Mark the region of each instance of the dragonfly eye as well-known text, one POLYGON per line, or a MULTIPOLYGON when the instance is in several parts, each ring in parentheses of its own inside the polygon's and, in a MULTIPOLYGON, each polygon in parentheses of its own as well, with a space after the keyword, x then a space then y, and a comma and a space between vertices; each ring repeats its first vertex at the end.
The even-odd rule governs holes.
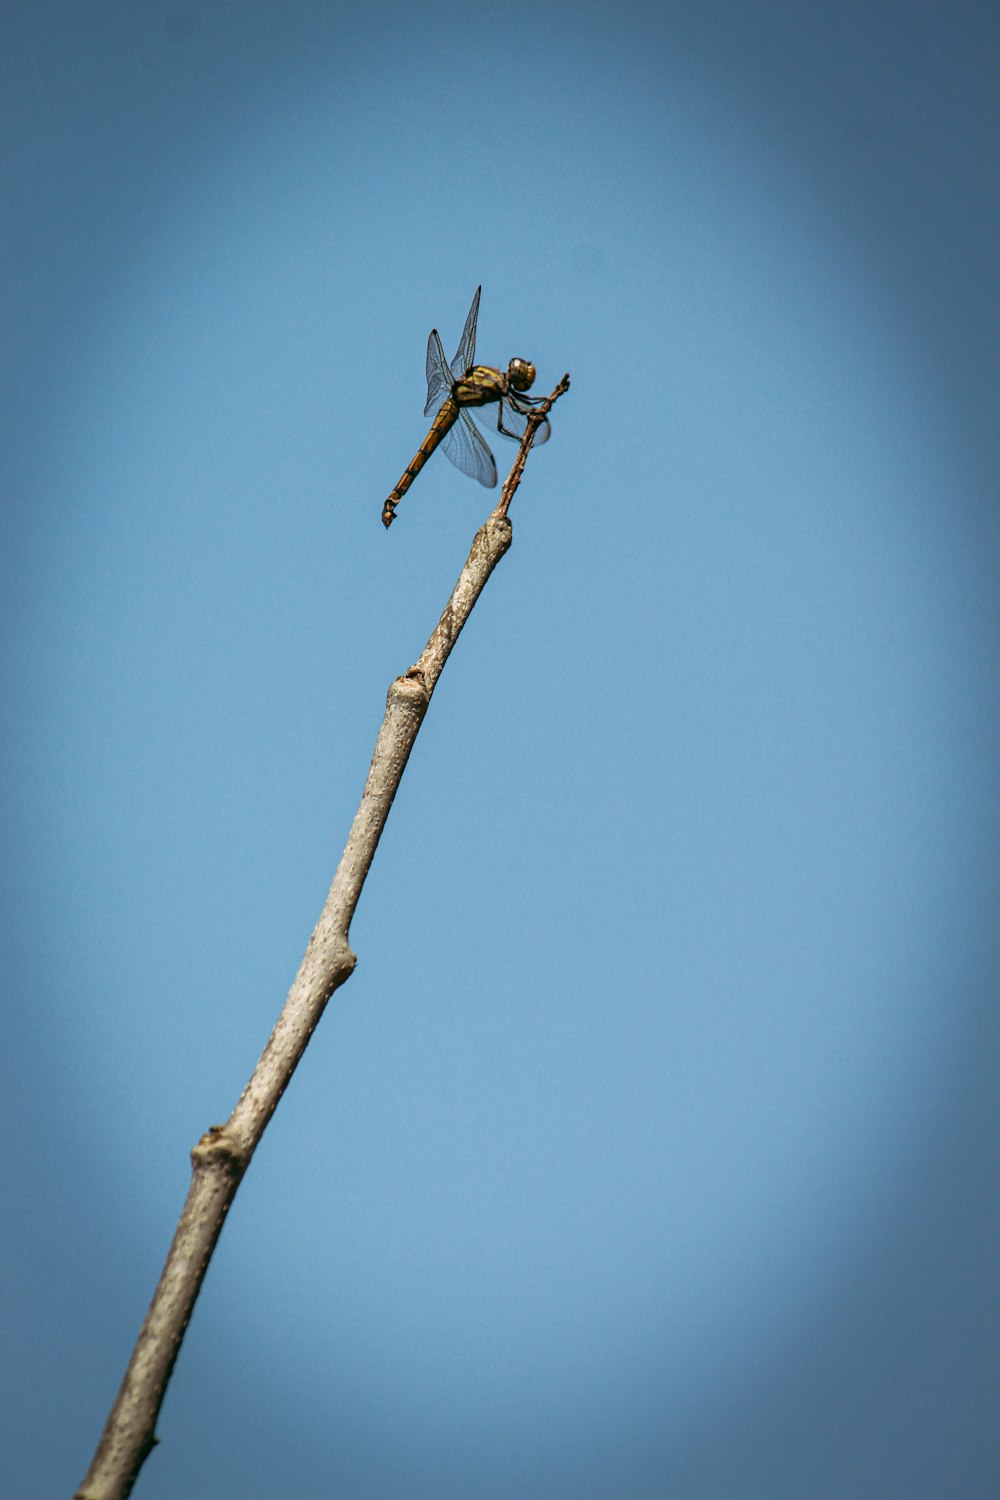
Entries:
POLYGON ((536 374, 536 370, 533 364, 520 358, 512 358, 509 364, 508 371, 508 378, 511 386, 518 391, 525 391, 533 384, 536 374))

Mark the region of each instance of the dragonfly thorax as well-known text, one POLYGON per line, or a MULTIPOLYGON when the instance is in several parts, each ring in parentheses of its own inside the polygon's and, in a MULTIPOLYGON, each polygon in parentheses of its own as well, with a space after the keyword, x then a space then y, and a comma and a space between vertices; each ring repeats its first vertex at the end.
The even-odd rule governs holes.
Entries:
POLYGON ((536 374, 535 366, 527 360, 516 357, 510 360, 507 375, 511 387, 517 391, 524 391, 530 388, 534 381, 536 374))

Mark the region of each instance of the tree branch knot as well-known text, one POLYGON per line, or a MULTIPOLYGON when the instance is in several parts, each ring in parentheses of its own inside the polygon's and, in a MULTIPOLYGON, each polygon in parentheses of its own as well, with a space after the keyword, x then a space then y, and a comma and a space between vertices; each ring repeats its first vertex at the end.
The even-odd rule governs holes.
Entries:
POLYGON ((245 1169, 249 1158, 244 1148, 228 1125, 213 1125, 205 1132, 190 1153, 193 1168, 222 1167, 226 1173, 234 1178, 240 1177, 245 1169))

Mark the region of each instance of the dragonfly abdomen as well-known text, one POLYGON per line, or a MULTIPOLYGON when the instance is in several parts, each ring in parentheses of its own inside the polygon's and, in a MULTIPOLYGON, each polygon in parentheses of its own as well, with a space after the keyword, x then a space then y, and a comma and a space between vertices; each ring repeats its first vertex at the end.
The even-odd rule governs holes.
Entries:
POLYGON ((382 515, 383 525, 388 528, 394 518, 396 506, 427 461, 459 416, 459 405, 452 397, 448 397, 441 406, 425 439, 384 504, 382 515))

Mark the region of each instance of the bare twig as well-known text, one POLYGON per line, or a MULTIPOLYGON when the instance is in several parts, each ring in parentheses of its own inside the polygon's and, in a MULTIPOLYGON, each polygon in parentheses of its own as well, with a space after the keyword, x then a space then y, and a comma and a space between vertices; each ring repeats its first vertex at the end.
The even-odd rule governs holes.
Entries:
POLYGON ((210 1260, 238 1186, 332 994, 352 974, 356 959, 349 945, 349 926, 410 752, 446 660, 492 571, 510 546, 512 533, 507 511, 538 424, 569 383, 567 376, 533 414, 499 503, 478 532, 446 608, 416 664, 391 684, 365 787, 338 869, 297 975, 266 1046, 228 1122, 209 1128, 191 1152, 192 1176, 185 1204, 157 1287, 91 1466, 74 1500, 126 1500, 155 1441, 155 1425, 171 1374, 210 1260))
POLYGON ((513 496, 520 482, 529 450, 533 443, 535 434, 557 399, 569 389, 570 379, 568 372, 562 378, 551 394, 542 401, 532 411, 528 418, 526 429, 513 465, 503 488, 499 502, 494 514, 498 516, 506 516, 513 496))

